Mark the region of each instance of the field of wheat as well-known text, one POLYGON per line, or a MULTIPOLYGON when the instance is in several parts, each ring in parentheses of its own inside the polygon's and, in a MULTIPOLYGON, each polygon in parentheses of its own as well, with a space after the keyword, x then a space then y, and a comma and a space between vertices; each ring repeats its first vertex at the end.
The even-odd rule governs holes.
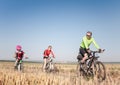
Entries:
POLYGON ((14 62, 0 62, 0 85, 120 85, 120 64, 105 64, 107 74, 106 79, 106 80, 100 83, 101 82, 98 82, 96 78, 88 80, 84 79, 81 75, 81 77, 78 77, 76 74, 76 64, 55 64, 55 66, 56 66, 58 70, 55 71, 57 72, 52 73, 48 73, 42 72, 42 64, 38 63, 26 63, 22 64, 24 65, 24 70, 23 72, 19 72, 14 70, 14 62))

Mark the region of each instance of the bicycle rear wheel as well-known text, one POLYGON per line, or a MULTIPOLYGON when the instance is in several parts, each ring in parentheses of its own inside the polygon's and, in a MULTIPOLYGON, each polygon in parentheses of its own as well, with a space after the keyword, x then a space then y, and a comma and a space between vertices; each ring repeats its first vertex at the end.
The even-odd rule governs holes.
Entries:
POLYGON ((76 72, 77 76, 80 76, 80 64, 78 63, 76 68, 76 72))
POLYGON ((97 61, 94 66, 95 74, 99 82, 103 82, 101 81, 105 80, 106 76, 106 71, 105 67, 103 63, 99 61, 97 61))
POLYGON ((86 77, 87 75, 85 71, 85 64, 78 63, 76 69, 77 76, 82 76, 86 77))

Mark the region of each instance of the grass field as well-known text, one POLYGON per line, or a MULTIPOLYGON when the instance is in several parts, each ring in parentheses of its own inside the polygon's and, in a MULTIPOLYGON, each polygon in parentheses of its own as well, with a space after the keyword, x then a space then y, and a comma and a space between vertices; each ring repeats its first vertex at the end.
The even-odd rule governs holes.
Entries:
POLYGON ((14 71, 14 62, 0 62, 0 85, 120 85, 120 64, 105 64, 107 75, 107 76, 106 80, 100 83, 96 80, 96 78, 88 80, 84 79, 81 77, 77 77, 76 74, 76 64, 55 64, 56 68, 57 66, 58 71, 54 73, 48 73, 42 72, 42 64, 38 63, 24 63, 24 72, 22 72, 14 71))

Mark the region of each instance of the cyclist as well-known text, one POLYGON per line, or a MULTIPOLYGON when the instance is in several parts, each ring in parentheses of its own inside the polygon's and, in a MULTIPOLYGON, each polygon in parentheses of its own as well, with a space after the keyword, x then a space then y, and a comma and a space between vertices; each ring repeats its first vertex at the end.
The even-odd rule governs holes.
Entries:
POLYGON ((101 51, 100 47, 99 46, 96 42, 92 36, 92 32, 90 31, 89 31, 85 34, 87 35, 83 37, 80 47, 79 52, 83 57, 81 61, 81 63, 85 63, 83 62, 88 58, 90 54, 90 50, 89 46, 90 46, 92 42, 98 50, 101 51))
MULTIPOLYGON (((14 67, 17 68, 17 66, 18 62, 23 63, 21 62, 24 55, 25 54, 23 50, 22 52, 22 46, 18 45, 16 47, 15 57, 16 59, 14 67)), ((26 56, 25 58, 27 58, 26 56)))
POLYGON ((43 59, 44 59, 43 71, 45 71, 46 65, 50 55, 51 54, 53 58, 55 58, 54 54, 52 50, 52 46, 50 44, 46 50, 45 50, 43 55, 44 55, 43 59))

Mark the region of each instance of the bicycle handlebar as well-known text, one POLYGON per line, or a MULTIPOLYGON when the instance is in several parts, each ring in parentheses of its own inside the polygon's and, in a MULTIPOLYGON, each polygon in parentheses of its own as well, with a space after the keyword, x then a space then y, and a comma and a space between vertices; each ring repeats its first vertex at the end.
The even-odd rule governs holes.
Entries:
POLYGON ((91 53, 102 53, 106 50, 104 49, 100 51, 91 51, 91 53))

